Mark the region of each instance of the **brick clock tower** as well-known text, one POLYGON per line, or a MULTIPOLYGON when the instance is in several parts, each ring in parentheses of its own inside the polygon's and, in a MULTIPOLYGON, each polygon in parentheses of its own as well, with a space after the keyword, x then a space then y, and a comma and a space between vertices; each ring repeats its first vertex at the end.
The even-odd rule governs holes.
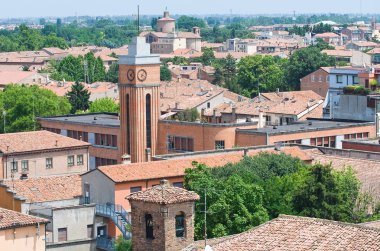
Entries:
POLYGON ((155 154, 156 149, 159 113, 159 94, 160 72, 160 56, 150 54, 150 45, 146 43, 144 37, 135 37, 129 46, 128 51, 128 55, 120 56, 119 63, 119 87, 120 109, 121 147, 121 153, 124 157, 129 155, 132 163, 149 161, 150 157, 155 154))

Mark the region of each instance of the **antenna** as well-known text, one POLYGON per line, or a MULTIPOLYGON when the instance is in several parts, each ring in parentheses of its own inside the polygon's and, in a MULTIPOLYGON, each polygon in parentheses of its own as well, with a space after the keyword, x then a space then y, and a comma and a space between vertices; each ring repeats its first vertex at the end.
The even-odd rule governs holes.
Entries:
POLYGON ((140 33, 140 9, 138 4, 137 9, 137 13, 138 11, 137 18, 137 26, 138 36, 140 33))

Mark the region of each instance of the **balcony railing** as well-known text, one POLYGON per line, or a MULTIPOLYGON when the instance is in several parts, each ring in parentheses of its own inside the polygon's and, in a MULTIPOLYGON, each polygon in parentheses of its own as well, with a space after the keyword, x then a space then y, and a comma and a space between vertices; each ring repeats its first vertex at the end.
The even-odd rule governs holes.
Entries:
POLYGON ((100 216, 106 217, 111 219, 120 230, 122 232, 124 239, 131 239, 131 234, 128 230, 126 226, 131 224, 130 221, 130 216, 124 209, 121 205, 116 205, 111 203, 107 203, 105 204, 100 204, 96 205, 96 214, 100 216))
POLYGON ((109 251, 114 251, 114 249, 115 239, 113 238, 102 237, 98 237, 96 240, 96 245, 97 249, 99 249, 109 251))

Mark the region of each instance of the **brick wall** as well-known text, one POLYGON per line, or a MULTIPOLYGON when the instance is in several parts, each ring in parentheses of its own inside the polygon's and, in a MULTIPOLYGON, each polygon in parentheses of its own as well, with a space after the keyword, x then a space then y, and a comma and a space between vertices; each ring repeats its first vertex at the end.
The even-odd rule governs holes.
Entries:
POLYGON ((322 69, 318 69, 318 70, 306 76, 300 80, 301 84, 300 86, 301 90, 302 91, 311 90, 315 92, 323 97, 326 97, 327 92, 329 88, 329 83, 327 80, 328 73, 324 70, 322 69))
POLYGON ((134 251, 151 251, 156 250, 177 251, 182 249, 192 243, 194 239, 194 202, 186 202, 184 203, 167 205, 168 212, 167 216, 161 215, 160 210, 161 205, 137 201, 133 201, 132 204, 132 243, 134 251), (175 230, 175 217, 179 212, 183 212, 185 215, 185 238, 177 238, 175 230), (145 214, 151 214, 153 221, 153 233, 154 239, 146 239, 145 214))
POLYGON ((371 144, 363 142, 351 141, 343 141, 342 144, 342 148, 344 149, 348 149, 364 151, 375 152, 380 152, 380 144, 371 144))

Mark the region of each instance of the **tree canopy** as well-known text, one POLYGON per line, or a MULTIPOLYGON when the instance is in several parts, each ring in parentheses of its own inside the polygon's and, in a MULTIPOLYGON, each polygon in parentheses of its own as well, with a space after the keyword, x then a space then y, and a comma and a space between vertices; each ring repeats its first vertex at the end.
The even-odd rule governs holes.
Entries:
POLYGON ((67 99, 63 97, 59 97, 51 91, 46 89, 40 88, 35 85, 30 86, 20 85, 8 85, 4 90, 0 92, 0 113, 2 123, 0 123, 0 132, 4 133, 4 114, 5 116, 5 132, 11 132, 30 131, 39 128, 36 119, 38 117, 55 116, 68 114, 71 108, 71 106, 67 99))
POLYGON ((107 98, 103 98, 97 99, 89 104, 89 112, 93 113, 100 112, 115 112, 113 113, 119 112, 120 108, 120 107, 118 104, 117 105, 113 99, 106 97, 107 98))
POLYGON ((331 166, 318 164, 309 166, 297 158, 282 154, 261 153, 252 157, 246 157, 238 163, 216 168, 209 168, 205 165, 194 162, 194 167, 185 171, 185 188, 197 192, 201 198, 196 204, 195 227, 195 239, 203 239, 205 226, 203 209, 206 195, 207 201, 207 236, 210 238, 239 233, 260 224, 281 214, 301 215, 350 222, 361 222, 379 217, 379 212, 376 208, 374 216, 368 216, 368 207, 371 200, 369 195, 360 192, 360 183, 350 168, 339 171, 332 170, 331 166))
POLYGON ((74 114, 78 111, 85 111, 89 109, 90 101, 89 102, 90 95, 89 91, 87 89, 86 90, 84 85, 79 82, 75 82, 72 86, 70 91, 66 92, 66 96, 70 103, 72 107, 71 108, 71 113, 74 114))

